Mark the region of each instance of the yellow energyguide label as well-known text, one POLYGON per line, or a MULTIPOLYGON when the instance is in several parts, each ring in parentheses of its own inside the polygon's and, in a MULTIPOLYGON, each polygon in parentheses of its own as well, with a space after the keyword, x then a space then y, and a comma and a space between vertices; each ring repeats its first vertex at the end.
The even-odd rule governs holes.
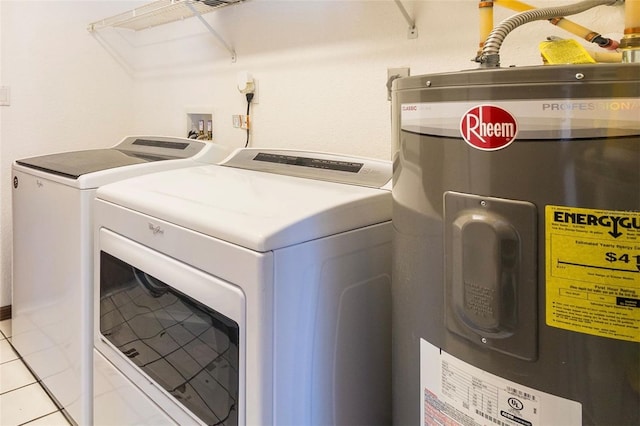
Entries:
POLYGON ((640 212, 598 210, 548 205, 545 210, 546 260, 546 321, 547 325, 572 331, 621 340, 640 342, 640 212))

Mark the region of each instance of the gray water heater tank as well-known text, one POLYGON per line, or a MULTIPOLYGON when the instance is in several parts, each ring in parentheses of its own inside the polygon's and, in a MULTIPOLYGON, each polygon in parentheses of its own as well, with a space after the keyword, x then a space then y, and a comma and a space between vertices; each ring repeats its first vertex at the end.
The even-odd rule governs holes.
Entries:
POLYGON ((640 425, 640 64, 598 64, 485 69, 410 77, 393 82, 394 175, 393 188, 394 261, 392 290, 393 346, 393 416, 395 425, 498 425, 503 426, 640 425))

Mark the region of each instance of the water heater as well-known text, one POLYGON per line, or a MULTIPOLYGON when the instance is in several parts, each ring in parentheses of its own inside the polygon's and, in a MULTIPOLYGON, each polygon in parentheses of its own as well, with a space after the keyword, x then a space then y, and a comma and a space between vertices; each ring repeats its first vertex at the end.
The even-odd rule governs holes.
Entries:
POLYGON ((640 64, 627 64, 569 65, 483 69, 403 78, 394 82, 394 182, 393 186, 394 264, 392 289, 394 425, 498 425, 502 426, 593 425, 640 425, 640 64))

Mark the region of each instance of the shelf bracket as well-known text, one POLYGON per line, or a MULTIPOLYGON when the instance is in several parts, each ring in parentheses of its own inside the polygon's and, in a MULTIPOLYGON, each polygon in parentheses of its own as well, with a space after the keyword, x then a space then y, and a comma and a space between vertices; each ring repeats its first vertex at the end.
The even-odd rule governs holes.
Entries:
POLYGON ((192 12, 209 31, 226 49, 231 55, 231 59, 234 64, 237 59, 236 52, 214 29, 202 16, 190 2, 184 2, 187 6, 192 12))
POLYGON ((394 0, 400 11, 405 19, 409 25, 408 34, 408 39, 414 39, 418 37, 418 31, 415 24, 415 20, 410 17, 404 6, 400 0, 394 0))

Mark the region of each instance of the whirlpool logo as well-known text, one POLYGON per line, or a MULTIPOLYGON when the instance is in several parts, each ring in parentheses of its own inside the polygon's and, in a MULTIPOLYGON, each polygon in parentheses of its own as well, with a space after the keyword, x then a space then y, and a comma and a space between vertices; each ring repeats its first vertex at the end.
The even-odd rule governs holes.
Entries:
POLYGON ((516 120, 507 110, 493 105, 479 105, 468 110, 463 116, 460 122, 460 131, 463 138, 468 144, 477 149, 488 151, 498 150, 506 147, 514 141, 517 135, 518 127, 516 120))

